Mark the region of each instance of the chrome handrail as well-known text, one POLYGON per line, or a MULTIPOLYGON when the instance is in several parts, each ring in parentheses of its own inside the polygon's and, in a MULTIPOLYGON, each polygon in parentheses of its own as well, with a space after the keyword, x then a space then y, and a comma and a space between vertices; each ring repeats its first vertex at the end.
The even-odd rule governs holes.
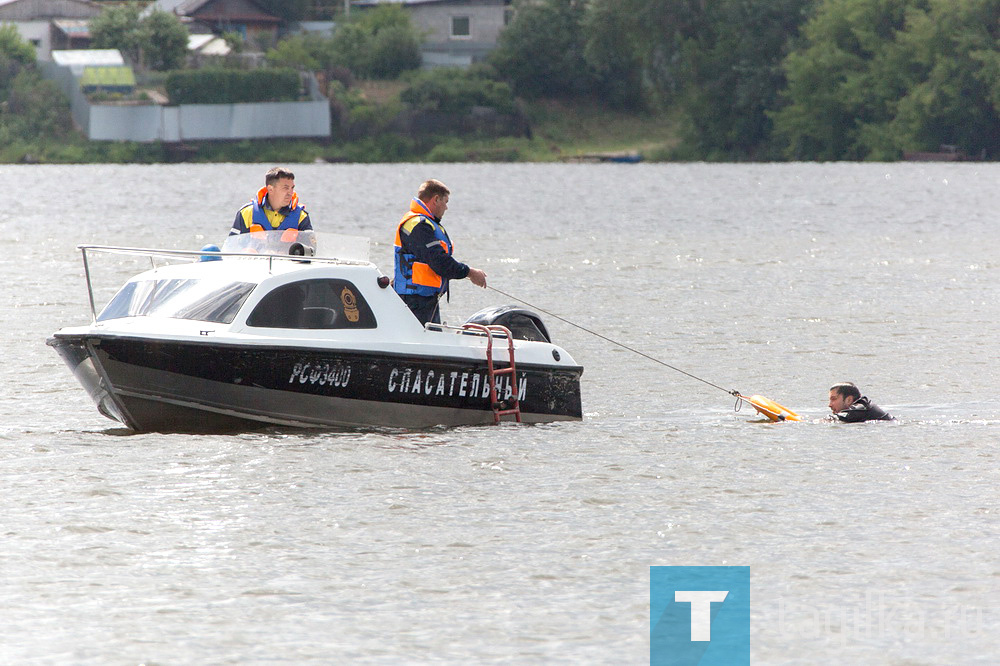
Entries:
MULTIPOLYGON (((450 331, 460 334, 471 335, 481 337, 486 337, 486 333, 480 330, 469 328, 465 328, 465 325, 459 326, 431 322, 427 322, 424 326, 425 330, 437 330, 441 332, 450 331)), ((506 337, 505 334, 495 331, 490 331, 490 337, 506 337)), ((512 338, 515 340, 521 340, 518 338, 512 338)))
POLYGON ((93 321, 97 319, 91 276, 87 254, 89 250, 114 254, 149 256, 153 269, 157 267, 151 262, 154 256, 169 257, 179 257, 198 258, 208 256, 221 258, 226 257, 236 257, 268 260, 268 272, 273 271, 273 261, 277 259, 302 263, 318 262, 328 264, 363 266, 375 266, 372 262, 367 261, 343 259, 332 257, 323 257, 296 255, 284 255, 197 250, 182 250, 139 248, 134 247, 83 244, 76 246, 82 254, 91 312, 93 321))
POLYGON ((144 255, 153 256, 181 256, 194 257, 207 256, 230 257, 241 257, 261 259, 295 261, 299 262, 308 261, 317 261, 325 263, 356 265, 375 265, 368 261, 355 260, 332 257, 251 253, 243 253, 202 250, 179 250, 140 248, 123 246, 112 246, 83 244, 77 246, 85 255, 87 250, 93 250, 111 253, 144 255))

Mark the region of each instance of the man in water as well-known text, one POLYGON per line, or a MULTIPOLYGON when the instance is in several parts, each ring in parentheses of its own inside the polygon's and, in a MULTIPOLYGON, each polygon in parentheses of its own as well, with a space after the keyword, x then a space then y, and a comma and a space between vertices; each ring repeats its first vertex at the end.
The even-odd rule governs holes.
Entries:
POLYGON ((869 398, 862 396, 860 391, 854 383, 844 382, 833 385, 829 391, 829 406, 833 415, 829 418, 849 423, 877 420, 891 421, 895 419, 887 412, 871 402, 869 398))
POLYGON ((440 181, 428 180, 421 185, 407 212, 398 224, 394 244, 395 277, 393 282, 394 288, 422 325, 428 322, 440 323, 439 299, 448 292, 448 280, 469 278, 476 286, 486 287, 486 273, 453 259, 453 246, 441 222, 450 198, 450 190, 440 181))
POLYGON ((294 182, 294 174, 289 170, 279 167, 272 167, 265 175, 265 186, 259 190, 251 202, 246 204, 237 213, 229 235, 251 232, 256 226, 265 231, 293 229, 312 230, 311 220, 303 205, 299 203, 294 182))

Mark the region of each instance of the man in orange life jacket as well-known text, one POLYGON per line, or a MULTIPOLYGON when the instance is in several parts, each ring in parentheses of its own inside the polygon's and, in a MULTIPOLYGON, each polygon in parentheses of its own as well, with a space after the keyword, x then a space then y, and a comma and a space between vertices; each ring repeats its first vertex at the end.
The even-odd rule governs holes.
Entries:
POLYGON ((448 280, 468 278, 476 285, 485 288, 487 275, 482 271, 453 259, 453 246, 441 222, 449 203, 450 191, 441 181, 429 180, 421 184, 416 197, 411 202, 409 211, 404 215, 397 227, 394 246, 395 277, 393 282, 395 290, 422 324, 429 322, 440 323, 439 298, 448 292, 448 280))
POLYGON ((265 186, 259 190, 253 200, 238 211, 229 235, 251 232, 256 225, 265 231, 293 229, 304 230, 312 230, 311 220, 303 205, 299 203, 294 182, 294 173, 281 167, 273 167, 265 174, 265 186))

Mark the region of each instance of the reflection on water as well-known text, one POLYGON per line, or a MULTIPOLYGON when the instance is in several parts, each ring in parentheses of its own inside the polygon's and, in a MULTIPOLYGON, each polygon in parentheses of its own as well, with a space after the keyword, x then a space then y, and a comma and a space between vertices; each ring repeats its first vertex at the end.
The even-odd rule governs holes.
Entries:
MULTIPOLYGON (((545 315, 553 339, 583 364, 584 422, 520 427, 310 432, 271 428, 229 436, 131 435, 102 417, 44 340, 54 329, 90 318, 78 243, 193 249, 224 239, 236 210, 257 188, 268 165, 2 167, 13 198, 3 212, 0 273, 6 284, 0 471, 5 475, 2 658, 6 663, 329 663, 331 653, 344 661, 638 663, 648 659, 649 565, 749 565, 753 576, 754 661, 772 663, 846 662, 885 663, 968 663, 1000 653, 996 612, 998 403, 992 350, 998 346, 997 169, 989 164, 807 165, 295 165, 297 188, 318 229, 372 237, 372 260, 390 271, 392 229, 420 181, 437 176, 453 189, 446 219, 459 258, 485 268, 496 288, 726 389, 716 389, 545 315), (847 426, 824 421, 828 385, 852 379, 900 421, 847 426), (802 414, 803 423, 766 423, 747 407, 735 413, 729 387, 770 397, 802 414), (865 628, 856 621, 869 593, 872 603, 926 622, 865 628), (944 635, 948 609, 961 609, 968 622, 944 635), (814 623, 824 617, 845 618, 847 631, 814 623)), ((444 313, 453 322, 498 301, 498 294, 459 282, 444 313)), ((113 265, 107 298, 134 267, 113 265)))

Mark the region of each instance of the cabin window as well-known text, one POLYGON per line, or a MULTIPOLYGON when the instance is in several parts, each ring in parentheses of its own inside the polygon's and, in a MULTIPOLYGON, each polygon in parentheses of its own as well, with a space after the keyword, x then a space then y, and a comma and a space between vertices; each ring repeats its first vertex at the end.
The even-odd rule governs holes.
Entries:
POLYGON ((456 39, 467 39, 471 38, 471 17, 467 16, 453 16, 451 19, 451 38, 456 39))
POLYGON ((247 322, 249 326, 256 327, 302 329, 369 329, 377 327, 376 317, 354 284, 340 279, 315 279, 301 281, 279 287, 264 297, 249 316, 247 322))
POLYGON ((165 279, 161 280, 145 280, 130 282, 121 289, 98 316, 97 321, 140 316, 155 316, 186 319, 227 324, 232 322, 243 303, 256 285, 252 283, 236 282, 221 284, 215 281, 184 279, 165 279))

